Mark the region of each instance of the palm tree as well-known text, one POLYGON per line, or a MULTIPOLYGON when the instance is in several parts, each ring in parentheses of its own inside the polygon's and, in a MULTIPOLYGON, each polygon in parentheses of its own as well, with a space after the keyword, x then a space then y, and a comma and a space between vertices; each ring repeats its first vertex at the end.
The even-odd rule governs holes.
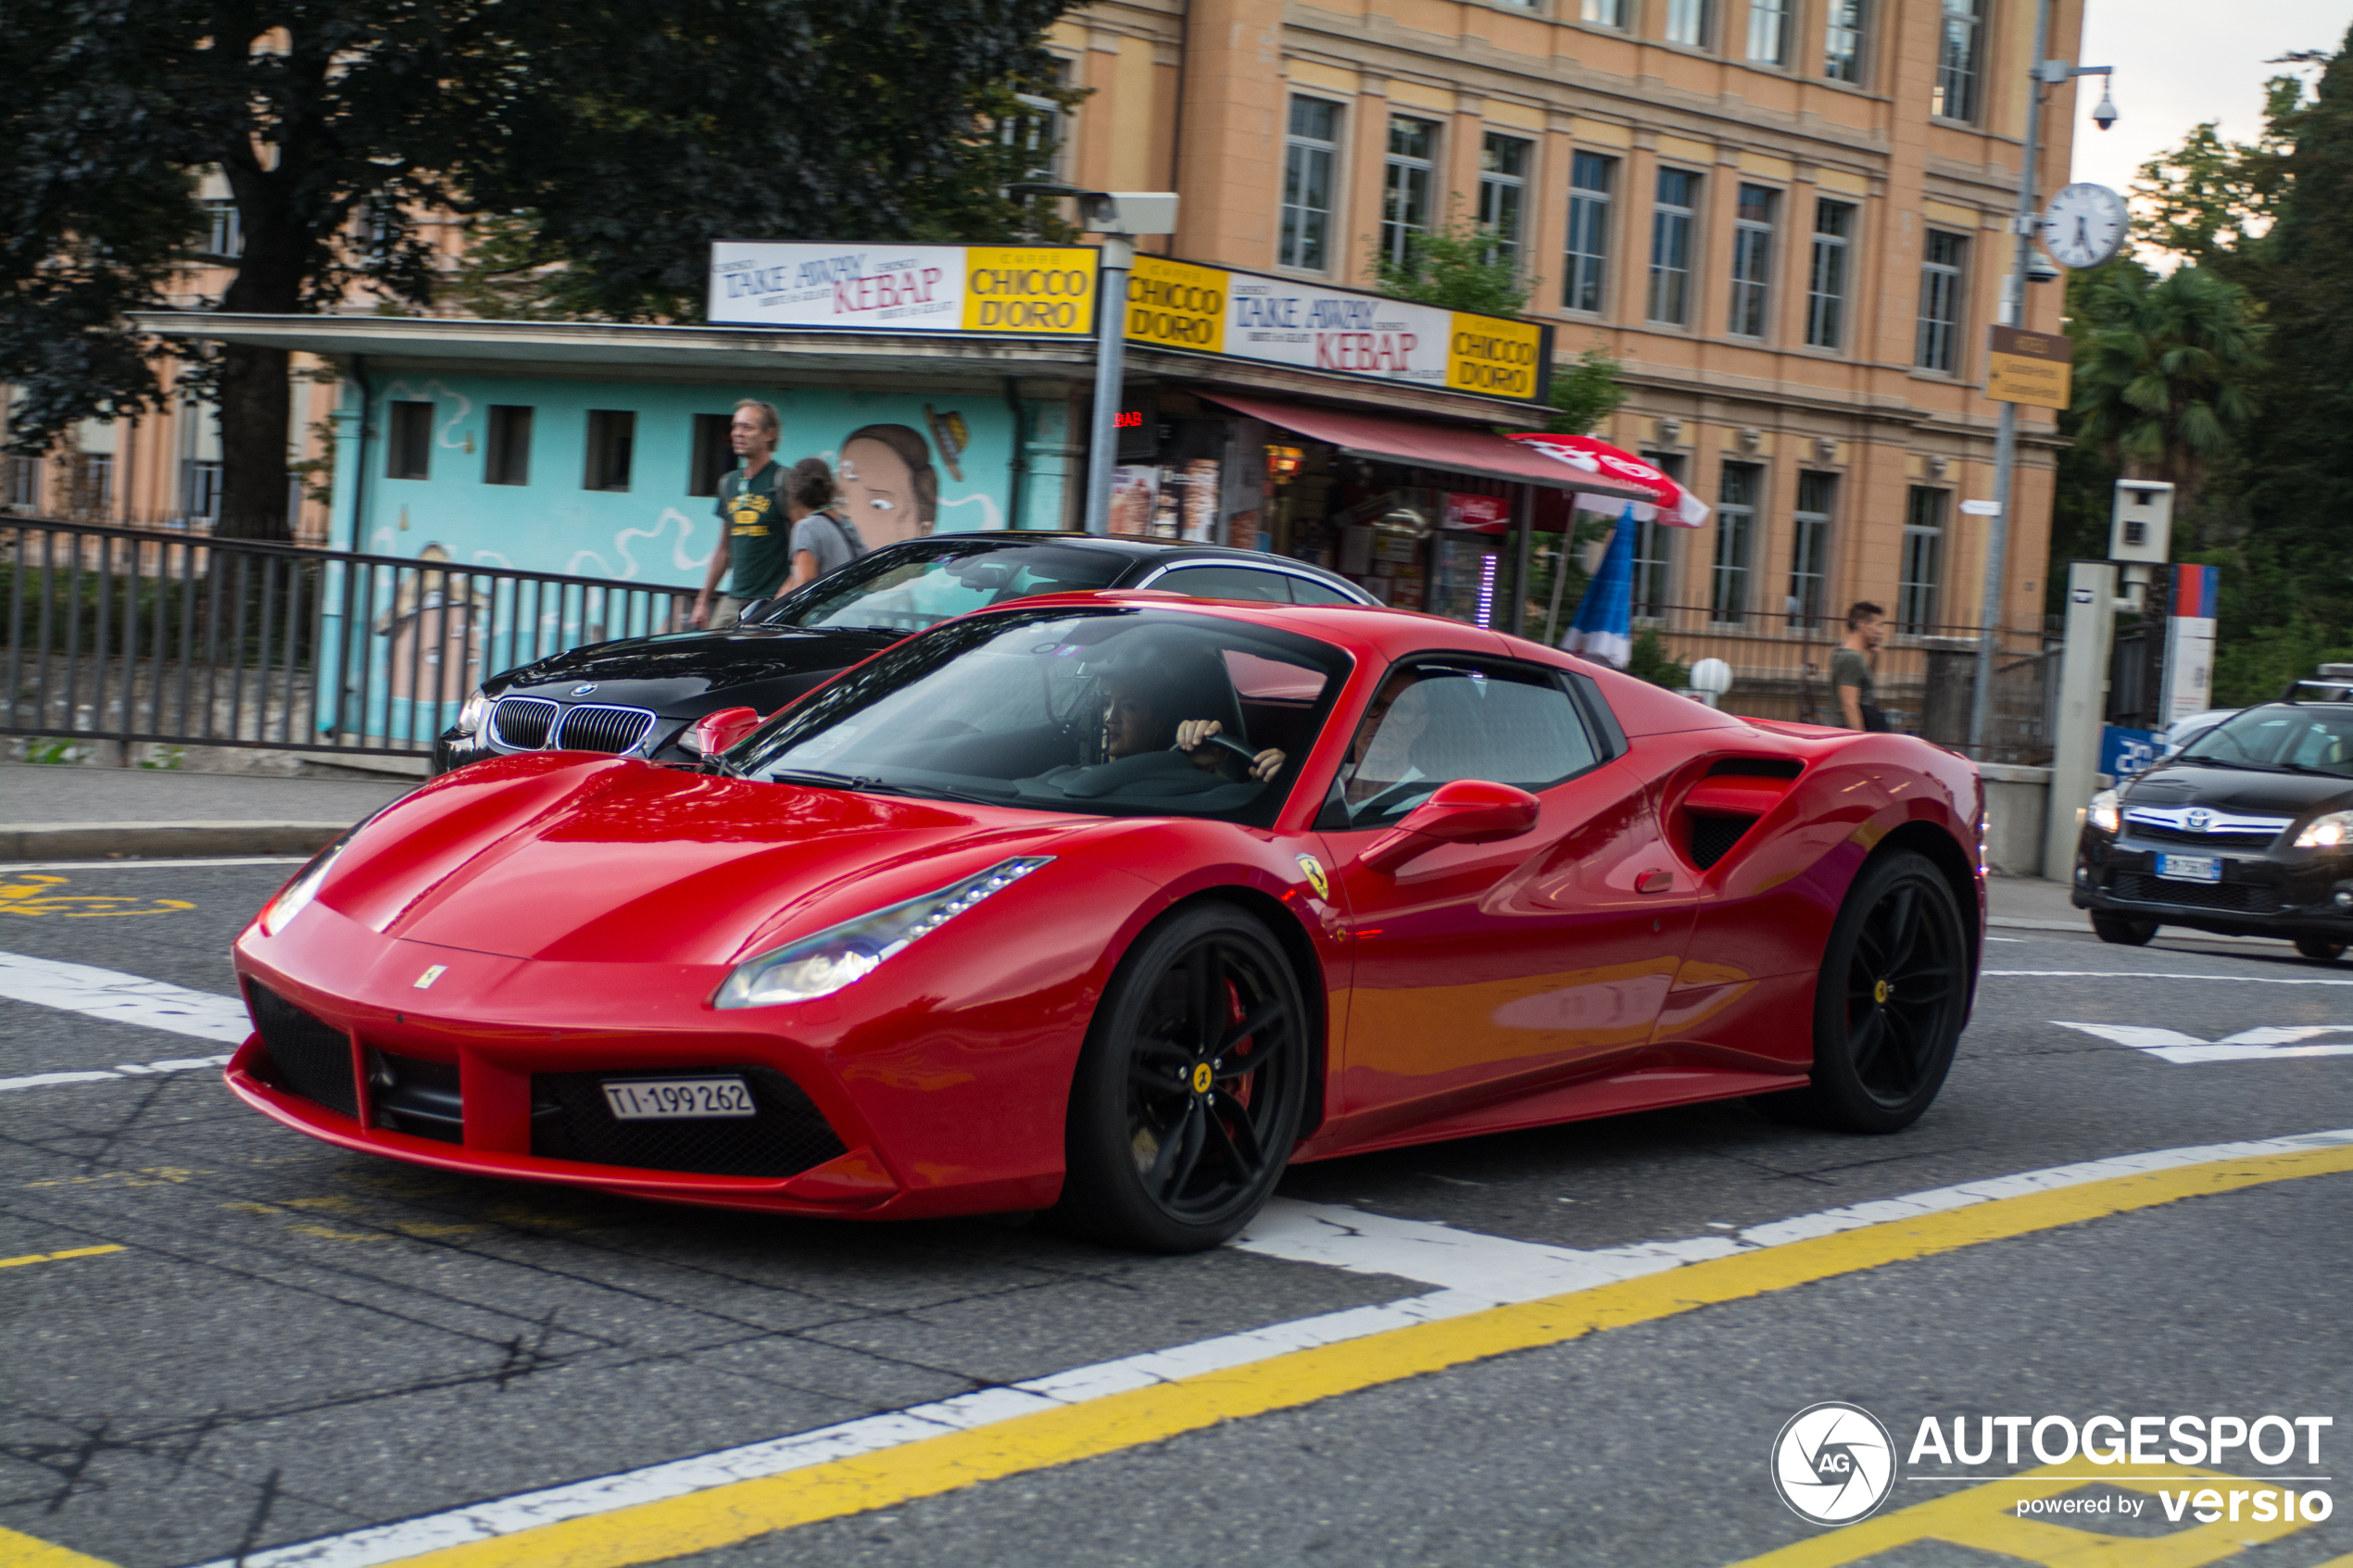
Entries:
POLYGON ((2072 396, 2078 440, 2090 443, 2129 477, 2169 481, 2175 485, 2177 511, 2185 508, 2254 408, 2245 386, 2265 363, 2261 349, 2264 329, 2254 320, 2246 291, 2206 269, 2184 266, 2160 278, 2129 260, 2103 270, 2106 276, 2087 279, 2075 302, 2083 314, 2072 396))

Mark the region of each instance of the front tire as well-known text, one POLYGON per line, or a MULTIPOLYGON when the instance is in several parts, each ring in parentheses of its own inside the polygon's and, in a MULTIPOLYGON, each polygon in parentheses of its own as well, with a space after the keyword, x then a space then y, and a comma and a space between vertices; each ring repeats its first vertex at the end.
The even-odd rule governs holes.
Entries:
POLYGON ((1207 903, 1181 910, 1148 932, 1122 961, 1099 1005, 1074 1083, 1065 1134, 1066 1173, 1060 1210, 1077 1229, 1106 1243, 1147 1251, 1187 1252, 1214 1247, 1240 1231, 1274 1191, 1297 1135, 1307 1085, 1310 1017, 1294 972, 1265 924, 1232 906, 1207 903))
POLYGON ((1933 1101, 1950 1067, 1962 1026, 1969 979, 1969 951, 1957 902, 1946 879, 1926 857, 1905 849, 1871 861, 1851 889, 1832 926, 1818 984, 1814 1021, 1815 1062, 1809 1087, 1758 1098, 1758 1108, 1778 1120, 1858 1133, 1890 1134, 1913 1124, 1933 1101))
POLYGON ((2297 952, 2304 957, 2322 961, 2334 961, 2344 955, 2347 945, 2344 942, 2323 937, 2306 936, 2296 938, 2294 944, 2297 952))
POLYGON ((2145 946, 2160 929, 2157 922, 2134 920, 2108 911, 2094 911, 2091 915, 2091 922, 2095 934, 2103 943, 2132 946, 2145 946))

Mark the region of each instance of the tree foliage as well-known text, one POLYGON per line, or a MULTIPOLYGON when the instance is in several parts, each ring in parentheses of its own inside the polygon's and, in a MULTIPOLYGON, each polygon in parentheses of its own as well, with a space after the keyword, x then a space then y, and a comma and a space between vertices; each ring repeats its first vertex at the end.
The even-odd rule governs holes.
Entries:
POLYGON ((2078 420, 2076 434, 2130 477, 2165 480, 2175 485, 2177 511, 2192 504, 2211 465, 2221 458, 2254 410, 2247 383, 2262 367, 2261 330, 2251 319, 2246 292, 2202 267, 2183 267, 2160 278, 2135 263, 2120 259, 2090 274, 2073 304, 2083 312, 2071 400, 2078 420))
MULTIPOLYGON (((19 450, 39 450, 77 419, 134 415, 160 401, 159 346, 125 325, 127 311, 170 305, 176 269, 199 257, 198 176, 218 169, 233 196, 245 240, 219 309, 279 314, 334 307, 364 290, 398 307, 423 308, 446 285, 429 226, 451 212, 479 217, 506 248, 500 273, 477 269, 466 285, 479 293, 505 284, 540 312, 646 319, 698 314, 711 238, 1012 238, 1035 220, 1000 188, 1036 155, 997 132, 1023 89, 1054 95, 1038 34, 1068 0, 272 0, 272 4, 60 0, 0 6, 0 57, 9 61, 9 93, 0 95, 0 376, 17 386, 8 433, 19 450)), ((283 534, 288 407, 283 353, 233 346, 197 367, 221 398, 225 534, 283 534)))
POLYGON ((1440 229, 1408 233, 1402 261, 1378 253, 1375 259, 1377 291, 1388 296, 1452 310, 1504 316, 1517 316, 1531 295, 1535 280, 1521 277, 1517 265, 1489 226, 1458 217, 1440 229))
POLYGON ((1544 426, 1548 433, 1587 435, 1627 401, 1629 394, 1617 378, 1622 363, 1604 346, 1595 344, 1581 351, 1574 360, 1554 366, 1549 398, 1555 412, 1544 426))

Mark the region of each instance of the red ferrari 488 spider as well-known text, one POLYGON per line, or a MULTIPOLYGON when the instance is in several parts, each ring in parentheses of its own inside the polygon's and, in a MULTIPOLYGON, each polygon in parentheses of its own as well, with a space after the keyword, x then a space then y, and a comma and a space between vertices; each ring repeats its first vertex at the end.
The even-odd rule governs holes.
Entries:
POLYGON ((484 762, 432 783, 362 824, 296 875, 239 938, 234 956, 257 1028, 226 1071, 234 1092, 278 1120, 331 1143, 422 1164, 684 1201, 816 1215, 907 1217, 1056 1206, 1105 1240, 1162 1250, 1211 1246, 1243 1226, 1292 1160, 1737 1096, 1786 1118, 1875 1133, 1909 1125, 1938 1093, 1970 1005, 1982 941, 1981 784, 1968 761, 1915 739, 1739 719, 1536 645, 1438 619, 1381 609, 1204 603, 1140 594, 1034 600, 945 623, 881 653, 786 709, 696 772, 603 756, 538 754, 484 762))

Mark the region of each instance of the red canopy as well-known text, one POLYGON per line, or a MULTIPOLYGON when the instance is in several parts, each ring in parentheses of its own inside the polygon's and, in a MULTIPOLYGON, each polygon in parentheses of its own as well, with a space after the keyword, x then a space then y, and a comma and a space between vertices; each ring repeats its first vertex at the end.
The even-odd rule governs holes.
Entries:
POLYGON ((1243 414, 1337 446, 1352 455, 1447 471, 1604 495, 1619 502, 1650 503, 1651 491, 1616 478, 1572 467, 1482 430, 1294 404, 1271 399, 1206 392, 1201 395, 1243 414))

